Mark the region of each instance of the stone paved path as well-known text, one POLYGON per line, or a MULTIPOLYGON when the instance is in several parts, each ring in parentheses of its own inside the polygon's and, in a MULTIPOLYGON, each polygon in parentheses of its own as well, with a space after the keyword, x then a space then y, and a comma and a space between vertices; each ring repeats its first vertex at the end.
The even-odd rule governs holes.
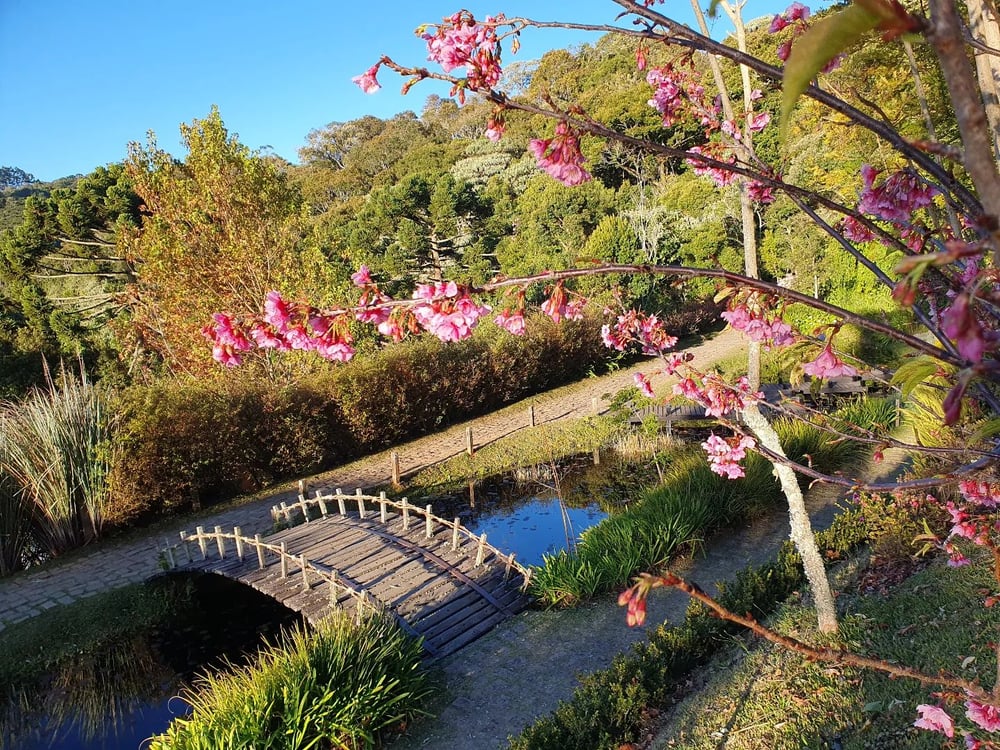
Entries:
MULTIPOLYGON (((158 572, 158 551, 164 538, 175 540, 179 531, 199 525, 230 527, 239 525, 245 534, 263 533, 271 529, 270 507, 277 502, 295 497, 298 491, 291 486, 285 486, 268 495, 224 511, 208 512, 198 517, 168 522, 149 532, 133 534, 126 540, 106 542, 78 552, 64 561, 57 561, 40 569, 0 580, 0 629, 34 616, 47 609, 117 587, 142 581, 158 572)), ((593 398, 601 399, 632 383, 634 372, 648 372, 656 368, 656 362, 647 360, 633 367, 599 378, 592 378, 532 397, 505 409, 452 427, 444 431, 396 447, 403 477, 464 451, 466 428, 472 427, 475 444, 483 445, 527 427, 527 408, 533 404, 537 424, 592 414, 593 398)), ((350 490, 388 484, 391 479, 390 453, 386 451, 310 478, 309 489, 340 487, 350 490)), ((740 334, 728 330, 689 350, 696 356, 695 364, 703 366, 742 349, 740 334)))

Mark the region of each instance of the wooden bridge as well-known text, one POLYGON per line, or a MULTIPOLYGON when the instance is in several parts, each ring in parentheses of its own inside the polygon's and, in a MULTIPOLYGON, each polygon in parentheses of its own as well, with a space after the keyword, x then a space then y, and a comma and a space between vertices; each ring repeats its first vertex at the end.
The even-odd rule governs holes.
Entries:
POLYGON ((165 548, 162 554, 168 569, 213 572, 238 580, 274 598, 315 624, 335 608, 347 608, 360 614, 369 609, 389 613, 412 635, 423 638, 424 648, 433 658, 449 655, 526 607, 531 570, 486 542, 486 535, 477 536, 462 526, 459 518, 449 522, 434 515, 430 505, 423 508, 402 501, 362 494, 346 495, 340 491, 307 499, 302 494, 296 504, 275 506, 271 512, 277 523, 289 527, 268 536, 245 537, 238 527, 227 533, 219 527, 209 531, 199 526, 195 533, 181 532, 181 543, 165 548))

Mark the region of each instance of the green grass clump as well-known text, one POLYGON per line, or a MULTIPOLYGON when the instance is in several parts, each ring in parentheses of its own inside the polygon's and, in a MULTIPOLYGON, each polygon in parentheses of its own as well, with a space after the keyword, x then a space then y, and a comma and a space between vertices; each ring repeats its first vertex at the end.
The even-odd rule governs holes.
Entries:
POLYGON ((377 747, 383 730, 402 726, 425 712, 424 705, 432 689, 420 664, 421 646, 389 620, 373 616, 356 625, 347 614, 337 613, 328 618, 313 632, 294 630, 284 643, 267 648, 251 665, 204 678, 183 696, 193 707, 192 717, 173 721, 166 733, 152 739, 151 750, 222 750, 232 748, 258 748, 298 750, 327 747, 350 749, 377 747))
MULTIPOLYGON (((696 447, 678 448, 665 459, 664 482, 644 493, 639 503, 626 512, 611 516, 585 532, 575 553, 563 551, 547 558, 532 580, 533 593, 548 605, 572 605, 625 584, 634 573, 662 565, 683 546, 697 545, 711 532, 763 512, 781 500, 782 496, 770 463, 755 453, 744 461, 746 476, 738 480, 725 479, 711 471, 702 452, 696 447)), ((813 466, 823 472, 831 471, 859 457, 863 447, 852 441, 839 440, 827 432, 801 421, 781 419, 774 423, 785 451, 794 461, 809 456, 813 466)))
MULTIPOLYGON (((630 653, 618 655, 609 668, 587 676, 571 699, 509 741, 510 750, 567 750, 573 748, 592 750, 614 750, 645 737, 650 708, 664 708, 685 687, 693 670, 707 663, 723 644, 729 642, 740 628, 715 617, 699 602, 689 604, 683 624, 672 627, 663 625, 650 633, 647 641, 636 645, 630 653)), ((774 562, 761 566, 747 568, 721 588, 719 600, 733 611, 752 613, 759 619, 771 612, 804 582, 799 558, 790 542, 785 542, 774 562)), ((829 530, 817 534, 817 542, 828 560, 837 559, 862 543, 866 536, 866 527, 858 513, 849 511, 838 516, 829 530)), ((799 747, 816 747, 808 744, 799 747)))

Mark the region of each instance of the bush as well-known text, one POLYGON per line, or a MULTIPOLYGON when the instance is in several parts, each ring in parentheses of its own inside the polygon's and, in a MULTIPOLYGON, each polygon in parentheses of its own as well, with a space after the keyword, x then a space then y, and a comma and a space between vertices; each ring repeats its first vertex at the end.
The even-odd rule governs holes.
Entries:
POLYGON ((284 643, 267 648, 252 665, 225 673, 204 676, 184 697, 194 708, 190 718, 175 719, 165 733, 151 740, 150 750, 257 748, 296 750, 315 747, 370 748, 378 746, 384 730, 400 727, 426 712, 423 707, 430 693, 428 677, 420 665, 422 647, 387 619, 372 616, 356 626, 348 614, 341 612, 329 617, 313 632, 294 630, 284 643))

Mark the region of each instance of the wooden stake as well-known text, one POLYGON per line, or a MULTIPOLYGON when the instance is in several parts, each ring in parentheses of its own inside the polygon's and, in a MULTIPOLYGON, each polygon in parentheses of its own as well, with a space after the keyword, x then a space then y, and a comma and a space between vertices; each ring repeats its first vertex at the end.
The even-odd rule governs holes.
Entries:
POLYGON ((475 565, 476 568, 483 564, 485 557, 485 555, 487 536, 485 532, 480 536, 475 565))
POLYGON ((215 526, 215 535, 217 543, 220 559, 225 559, 225 543, 223 538, 222 531, 220 526, 215 526))
POLYGON ((461 521, 459 517, 455 517, 453 522, 452 545, 452 550, 459 550, 460 535, 461 521))
POLYGON ((391 454, 391 481, 393 486, 397 487, 401 486, 400 457, 398 452, 394 451, 391 454))
POLYGON ((305 495, 305 485, 304 480, 298 480, 298 495, 300 503, 304 503, 306 498, 305 495))
POLYGON ((466 428, 466 433, 465 437, 466 445, 466 451, 469 456, 472 456, 474 451, 474 447, 472 431, 472 426, 466 428))
POLYGON ((322 518, 328 517, 328 509, 326 504, 325 499, 322 495, 320 490, 316 490, 316 499, 320 508, 322 518))
POLYGON ((429 539, 433 537, 434 530, 433 525, 433 518, 432 505, 428 504, 425 509, 425 515, 426 525, 425 536, 429 539))
POLYGON ((505 571, 504 580, 508 580, 512 568, 514 563, 515 554, 511 553, 507 560, 505 571))
POLYGON ((382 524, 386 524, 387 520, 387 499, 385 491, 381 491, 379 496, 380 514, 380 520, 382 524))
POLYGON ((361 488, 356 489, 356 494, 360 518, 363 520, 366 518, 366 510, 364 502, 364 498, 363 493, 361 488))
POLYGON ((204 526, 196 526, 197 539, 201 554, 203 560, 207 559, 207 540, 204 533, 204 526))
POLYGON ((237 554, 238 558, 241 563, 244 559, 243 538, 241 534, 241 530, 238 526, 234 528, 234 532, 237 554))
POLYGON ((528 427, 536 427, 534 405, 529 405, 528 410, 528 427))
POLYGON ((186 561, 189 565, 192 561, 192 557, 188 544, 188 536, 186 531, 181 531, 180 534, 181 543, 181 547, 185 555, 186 561))
POLYGON ((257 552, 258 559, 259 569, 263 569, 265 565, 264 549, 262 545, 261 538, 261 534, 256 534, 254 538, 257 552))
POLYGON ((594 448, 593 453, 593 461, 594 465, 600 465, 601 460, 600 451, 600 446, 594 448))
POLYGON ((287 578, 288 572, 288 563, 286 542, 282 541, 280 545, 280 576, 282 579, 287 578))
POLYGON ((343 518, 346 516, 346 509, 344 496, 340 488, 337 488, 336 493, 339 509, 340 514, 343 518))
POLYGON ((401 501, 402 508, 403 522, 403 529, 408 531, 410 523, 409 508, 406 496, 401 501))

